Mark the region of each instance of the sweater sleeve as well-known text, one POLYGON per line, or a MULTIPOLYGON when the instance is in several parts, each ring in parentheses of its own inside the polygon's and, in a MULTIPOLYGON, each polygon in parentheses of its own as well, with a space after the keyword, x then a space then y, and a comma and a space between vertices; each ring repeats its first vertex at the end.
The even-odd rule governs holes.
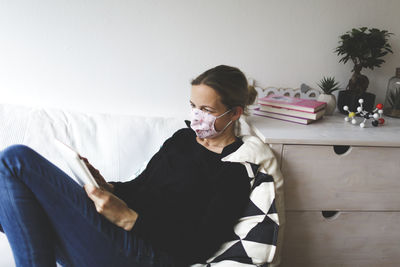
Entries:
POLYGON ((240 163, 230 163, 234 165, 226 168, 223 172, 223 177, 219 177, 216 187, 217 192, 209 203, 205 216, 204 216, 199 229, 197 229, 198 237, 195 243, 195 251, 202 251, 201 256, 199 254, 195 255, 197 262, 204 262, 214 254, 224 242, 233 239, 233 228, 242 214, 249 200, 250 189, 250 185, 246 170, 240 163))
POLYGON ((135 207, 136 199, 138 195, 137 193, 142 185, 143 185, 145 178, 144 171, 142 174, 135 178, 130 181, 124 182, 109 182, 109 183, 114 185, 114 189, 113 194, 124 201, 128 206, 130 208, 136 211, 135 207))
POLYGON ((114 185, 114 190, 113 194, 121 199, 132 209, 136 211, 141 208, 139 208, 142 203, 138 203, 143 196, 141 195, 144 193, 142 189, 146 185, 147 181, 148 173, 154 166, 156 164, 159 157, 163 150, 165 145, 169 141, 167 140, 160 149, 151 159, 147 165, 144 171, 137 177, 129 181, 125 182, 109 182, 114 185))
POLYGON ((181 129, 174 133, 174 135, 166 140, 161 147, 158 152, 153 155, 146 167, 144 171, 137 177, 129 181, 125 182, 116 182, 114 181, 109 183, 114 185, 114 190, 113 194, 121 199, 133 210, 137 211, 139 203, 138 202, 142 197, 140 192, 142 192, 141 188, 146 184, 149 171, 157 165, 157 162, 162 153, 167 149, 168 145, 182 133, 185 129, 181 129))

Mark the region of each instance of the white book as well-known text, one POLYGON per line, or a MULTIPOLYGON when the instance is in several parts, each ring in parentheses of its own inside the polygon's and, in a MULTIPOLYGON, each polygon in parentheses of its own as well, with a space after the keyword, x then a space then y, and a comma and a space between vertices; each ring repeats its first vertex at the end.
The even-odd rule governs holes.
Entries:
POLYGON ((260 110, 274 113, 286 115, 303 118, 316 120, 323 116, 325 112, 325 109, 322 109, 314 113, 310 112, 306 112, 297 110, 280 107, 276 107, 267 105, 260 105, 260 110))
POLYGON ((253 109, 253 114, 255 115, 277 119, 286 121, 293 122, 306 125, 316 120, 290 116, 286 115, 273 113, 265 111, 263 111, 259 109, 255 109, 254 111, 253 109))
POLYGON ((62 157, 67 164, 69 168, 73 174, 72 179, 81 186, 85 184, 91 184, 97 187, 99 187, 96 181, 90 172, 85 163, 83 159, 81 159, 79 154, 72 148, 54 137, 54 143, 62 157))

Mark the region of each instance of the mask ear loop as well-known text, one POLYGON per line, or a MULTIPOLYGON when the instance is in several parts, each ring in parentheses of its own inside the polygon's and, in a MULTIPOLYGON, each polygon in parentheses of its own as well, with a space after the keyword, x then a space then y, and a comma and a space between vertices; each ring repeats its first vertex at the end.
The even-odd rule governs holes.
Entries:
POLYGON ((222 130, 217 133, 221 133, 234 121, 231 120, 222 130))
POLYGON ((231 111, 233 110, 231 109, 228 110, 222 114, 216 117, 217 118, 219 118, 225 115, 231 111))
MULTIPOLYGON (((218 131, 218 134, 222 133, 233 121, 231 119, 222 130, 218 131)), ((215 118, 219 118, 225 115, 231 111, 233 110, 231 109, 228 110, 222 114, 215 118)), ((215 120, 214 122, 214 130, 215 128, 215 120)))

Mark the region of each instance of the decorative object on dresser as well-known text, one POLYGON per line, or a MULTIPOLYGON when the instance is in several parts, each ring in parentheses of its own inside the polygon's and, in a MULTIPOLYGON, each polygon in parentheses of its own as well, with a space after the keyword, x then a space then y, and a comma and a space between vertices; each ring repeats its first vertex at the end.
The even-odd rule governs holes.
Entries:
POLYGON ((323 77, 323 79, 319 82, 318 86, 320 87, 323 92, 323 93, 318 96, 318 101, 326 102, 327 104, 326 108, 325 115, 332 115, 336 107, 336 99, 334 95, 332 93, 337 90, 339 89, 339 83, 335 81, 335 77, 323 77))
POLYGON ((365 122, 370 119, 373 119, 371 123, 374 127, 378 126, 379 125, 383 125, 385 121, 382 117, 383 111, 383 105, 381 104, 377 104, 375 109, 371 112, 367 111, 363 109, 363 99, 359 99, 359 101, 358 101, 360 105, 361 106, 357 107, 357 112, 350 112, 348 106, 344 106, 343 108, 347 113, 348 111, 348 115, 344 118, 346 122, 351 121, 352 124, 356 124, 357 120, 355 119, 356 115, 360 115, 363 119, 364 120, 360 123, 360 127, 364 128, 365 126, 365 122))
MULTIPOLYGON (((302 83, 299 88, 282 88, 271 86, 265 87, 261 85, 255 80, 250 78, 248 81, 249 85, 254 87, 257 92, 257 98, 255 102, 256 104, 258 101, 258 99, 263 98, 267 96, 274 95, 281 95, 299 98, 306 99, 314 99, 316 100, 321 93, 320 91, 312 88, 306 84, 302 83)), ((250 110, 258 108, 257 104, 249 107, 250 110)))
POLYGON ((307 85, 303 83, 302 83, 299 88, 287 88, 269 87, 263 88, 258 86, 254 88, 257 90, 259 98, 261 98, 272 95, 280 95, 298 98, 307 99, 316 99, 320 95, 320 91, 314 89, 307 85))
POLYGON ((381 30, 373 28, 362 27, 358 29, 354 28, 340 37, 339 45, 335 50, 338 56, 342 56, 339 62, 343 62, 345 64, 350 60, 353 62, 354 66, 352 70, 353 74, 347 86, 346 90, 339 91, 338 98, 338 108, 341 113, 345 114, 344 106, 348 106, 350 110, 355 110, 360 98, 364 99, 364 108, 368 111, 372 111, 375 100, 375 95, 371 93, 366 92, 369 84, 369 78, 361 73, 362 68, 368 68, 372 70, 376 67, 380 67, 385 61, 381 58, 389 53, 393 53, 390 44, 388 43, 388 39, 392 34, 385 30, 381 30))
POLYGON ((325 111, 326 102, 322 102, 310 99, 305 99, 293 97, 277 95, 272 95, 258 99, 259 108, 255 109, 252 113, 255 115, 273 118, 291 122, 294 122, 302 124, 308 124, 322 117, 325 111))
POLYGON ((394 77, 390 78, 388 83, 386 96, 384 108, 383 110, 385 115, 392 117, 395 117, 400 118, 400 68, 396 68, 396 73, 394 77))

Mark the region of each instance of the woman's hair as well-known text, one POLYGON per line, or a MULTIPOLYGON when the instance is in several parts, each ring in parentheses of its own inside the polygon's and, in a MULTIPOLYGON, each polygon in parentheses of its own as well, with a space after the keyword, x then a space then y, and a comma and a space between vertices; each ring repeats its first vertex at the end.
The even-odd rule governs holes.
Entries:
POLYGON ((243 108, 245 114, 247 114, 246 106, 253 104, 257 95, 257 92, 253 86, 249 86, 246 78, 242 71, 237 68, 229 66, 224 65, 220 65, 206 71, 193 80, 192 79, 191 85, 206 85, 212 88, 219 94, 221 98, 221 102, 229 108, 229 109, 234 107, 239 106, 243 108))

